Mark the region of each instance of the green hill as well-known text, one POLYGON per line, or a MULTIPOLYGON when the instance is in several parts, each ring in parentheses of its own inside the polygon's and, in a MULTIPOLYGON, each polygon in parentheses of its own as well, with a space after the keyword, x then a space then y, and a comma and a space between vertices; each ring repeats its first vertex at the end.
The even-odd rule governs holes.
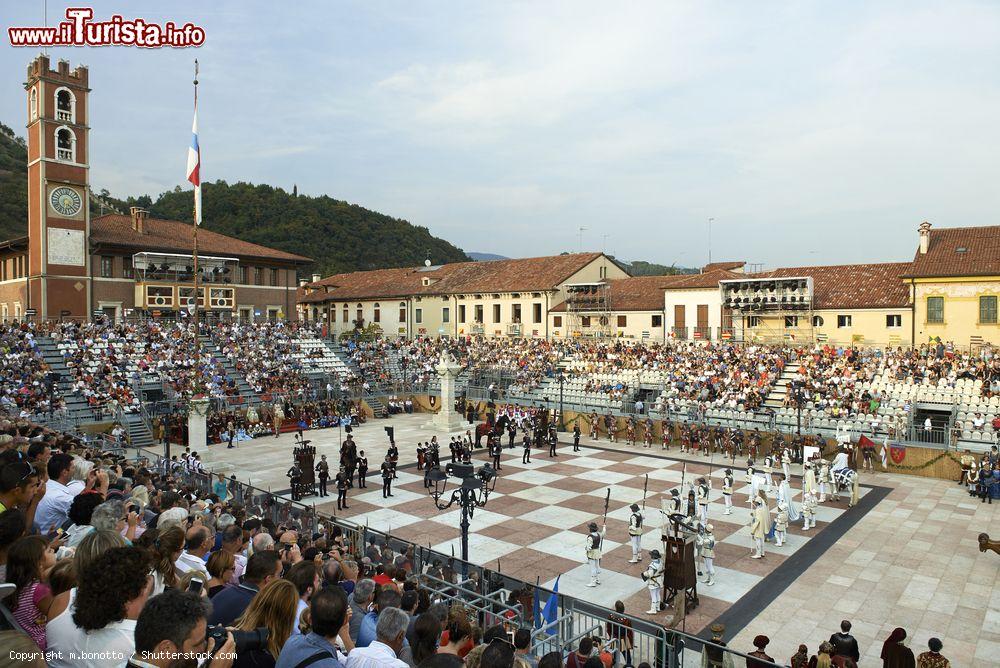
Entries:
MULTIPOLYGON (((419 265, 429 258, 436 264, 469 260, 463 251, 446 241, 432 236, 428 229, 327 196, 313 197, 303 196, 267 185, 218 181, 203 184, 203 224, 205 228, 256 243, 314 258, 316 264, 303 270, 303 275, 314 272, 325 275, 356 270, 419 265)), ((0 123, 0 240, 26 235, 27 215, 27 156, 25 142, 0 123)), ((192 221, 192 191, 178 187, 153 199, 148 195, 118 199, 103 189, 90 203, 92 215, 117 210, 123 214, 136 205, 149 209, 150 216, 185 221, 192 221)))

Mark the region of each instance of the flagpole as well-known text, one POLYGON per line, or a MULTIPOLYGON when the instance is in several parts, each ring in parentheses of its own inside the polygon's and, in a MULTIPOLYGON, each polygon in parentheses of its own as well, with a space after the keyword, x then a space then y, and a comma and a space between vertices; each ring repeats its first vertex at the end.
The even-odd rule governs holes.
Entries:
MULTIPOLYGON (((199 185, 195 185, 194 194, 193 225, 193 260, 194 282, 194 306, 193 319, 195 334, 194 346, 195 354, 195 383, 193 388, 196 393, 198 389, 198 367, 200 363, 199 301, 200 303, 199 280, 198 233, 199 223, 198 216, 199 212, 198 199, 198 191, 200 187, 200 174, 199 177, 199 185)), ((195 115, 197 113, 198 81, 199 66, 197 58, 195 61, 194 96, 195 115)), ((199 157, 199 174, 200 172, 200 155, 199 157)))

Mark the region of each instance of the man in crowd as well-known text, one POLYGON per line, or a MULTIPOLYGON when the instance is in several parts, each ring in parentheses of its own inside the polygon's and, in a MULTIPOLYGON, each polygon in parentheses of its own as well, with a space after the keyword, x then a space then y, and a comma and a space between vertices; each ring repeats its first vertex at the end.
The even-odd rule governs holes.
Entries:
MULTIPOLYGON (((138 617, 135 630, 135 652, 127 664, 129 668, 169 668, 176 665, 176 654, 192 655, 216 650, 220 655, 230 655, 236 650, 230 633, 222 648, 210 647, 206 637, 209 602, 197 594, 170 589, 150 599, 138 617)), ((219 668, 233 664, 231 659, 227 661, 213 660, 212 665, 219 668)))
POLYGON ((299 595, 295 620, 292 630, 293 635, 300 633, 299 626, 302 613, 309 608, 309 602, 314 594, 319 591, 321 581, 319 571, 315 562, 310 560, 298 562, 290 568, 285 577, 295 585, 299 595))
POLYGON ((0 512, 16 509, 20 510, 24 513, 26 530, 31 528, 39 505, 47 488, 41 484, 38 475, 33 467, 25 461, 21 460, 0 465, 0 512))
POLYGON ((372 602, 376 586, 373 580, 367 578, 358 581, 354 588, 353 592, 349 597, 349 602, 351 613, 349 631, 349 635, 352 642, 357 642, 362 622, 368 613, 368 609, 372 602))
POLYGON ((355 648, 349 655, 346 664, 346 668, 408 668, 407 664, 398 658, 404 646, 405 634, 408 623, 408 617, 406 613, 395 607, 386 607, 380 611, 376 624, 375 638, 368 646, 355 648))
POLYGON ((202 526, 195 526, 187 531, 185 548, 175 563, 175 568, 179 577, 190 571, 197 571, 204 577, 203 582, 207 582, 208 576, 205 558, 214 545, 214 536, 209 528, 202 526))
MULTIPOLYGON (((62 525, 68 517, 68 511, 74 497, 83 491, 84 483, 77 481, 70 482, 73 461, 71 456, 60 452, 51 456, 47 464, 48 480, 45 485, 45 495, 39 502, 35 511, 34 524, 36 531, 45 534, 62 525)), ((102 475, 106 485, 107 474, 102 471, 96 475, 102 475)))
POLYGON ((352 617, 346 594, 338 588, 330 587, 317 592, 312 596, 309 607, 311 624, 311 631, 307 634, 293 634, 284 645, 276 663, 276 668, 295 668, 299 666, 309 666, 313 668, 344 668, 341 655, 335 646, 338 639, 348 653, 354 648, 349 633, 349 623, 352 617))
POLYGON ((209 621, 212 625, 221 624, 229 626, 244 612, 259 589, 272 580, 281 578, 282 564, 278 552, 270 550, 255 552, 248 560, 243 582, 238 586, 224 588, 212 598, 212 613, 209 621))

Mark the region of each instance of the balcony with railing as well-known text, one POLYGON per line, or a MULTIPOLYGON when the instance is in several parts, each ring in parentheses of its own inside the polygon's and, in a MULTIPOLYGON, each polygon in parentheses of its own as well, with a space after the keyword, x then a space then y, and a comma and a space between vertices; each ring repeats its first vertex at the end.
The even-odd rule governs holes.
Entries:
POLYGON ((507 336, 518 337, 522 335, 522 324, 518 323, 514 323, 507 325, 506 330, 507 336))
POLYGON ((712 328, 707 326, 698 326, 693 328, 693 338, 696 340, 711 340, 712 336, 712 328))
POLYGON ((686 327, 672 327, 670 329, 671 337, 677 340, 687 340, 688 335, 688 331, 686 327))

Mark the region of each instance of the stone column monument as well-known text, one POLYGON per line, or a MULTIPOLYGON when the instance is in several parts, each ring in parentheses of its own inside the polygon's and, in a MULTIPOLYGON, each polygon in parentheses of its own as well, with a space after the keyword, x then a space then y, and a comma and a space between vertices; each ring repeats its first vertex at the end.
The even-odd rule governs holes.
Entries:
POLYGON ((203 452, 207 445, 207 414, 210 401, 206 398, 194 398, 189 401, 188 422, 188 446, 194 451, 203 452))
POLYGON ((455 410, 455 384, 457 376, 461 372, 461 367, 450 352, 443 352, 435 370, 440 378, 441 385, 440 410, 436 413, 427 426, 446 433, 464 431, 464 423, 463 416, 455 410))

